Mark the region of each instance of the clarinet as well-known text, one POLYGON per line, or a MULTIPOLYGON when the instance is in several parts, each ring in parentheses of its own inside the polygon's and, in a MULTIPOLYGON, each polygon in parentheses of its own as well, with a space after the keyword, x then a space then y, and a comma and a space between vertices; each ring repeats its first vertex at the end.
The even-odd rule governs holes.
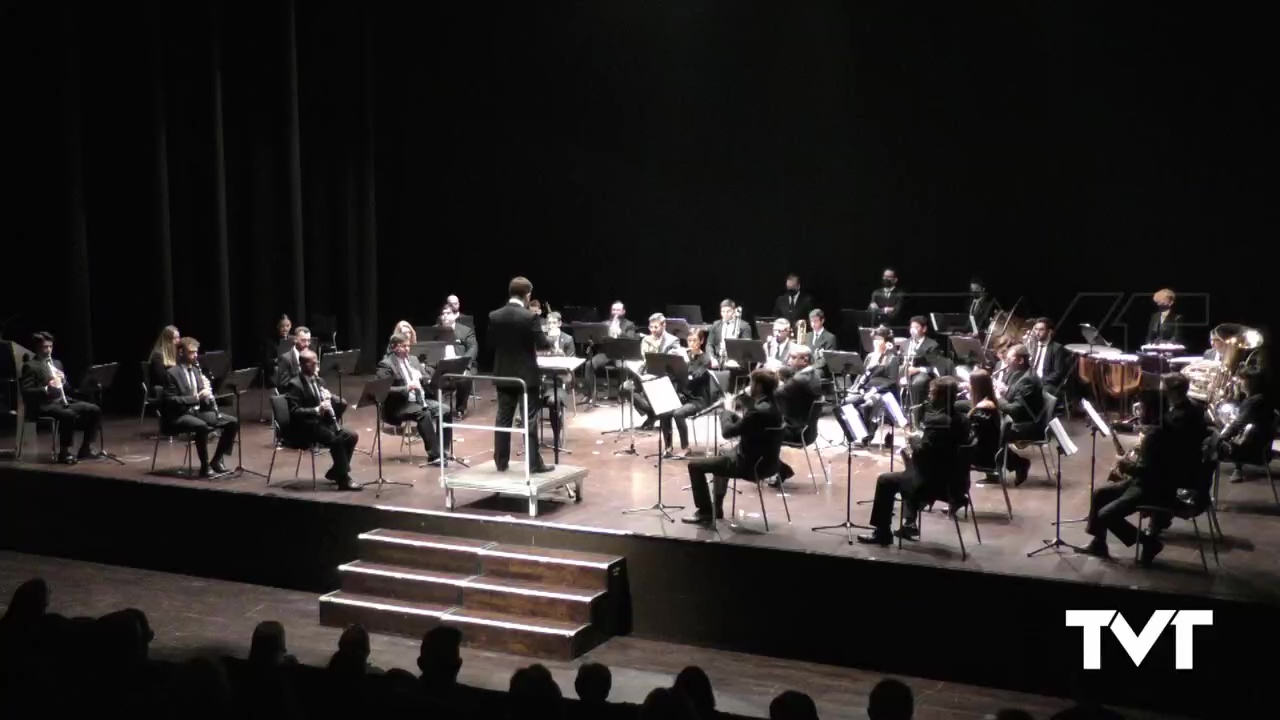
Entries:
POLYGON ((199 378, 203 381, 205 389, 210 390, 210 396, 209 401, 213 406, 216 417, 220 420, 222 417, 216 398, 213 397, 211 380, 203 372, 198 360, 193 363, 199 378))

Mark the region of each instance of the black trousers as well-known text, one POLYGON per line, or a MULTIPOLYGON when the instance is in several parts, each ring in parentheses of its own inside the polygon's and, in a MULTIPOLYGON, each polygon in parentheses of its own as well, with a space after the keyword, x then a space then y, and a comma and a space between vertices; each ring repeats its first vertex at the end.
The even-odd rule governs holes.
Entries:
POLYGON ((588 362, 584 364, 584 381, 585 385, 584 389, 588 398, 594 399, 597 385, 597 373, 605 367, 610 365, 612 362, 604 353, 598 353, 592 357, 588 362))
POLYGON ((170 421, 166 427, 166 431, 177 433, 192 433, 195 437, 195 446, 202 468, 207 467, 210 462, 207 445, 209 434, 215 429, 221 430, 221 434, 212 460, 218 462, 233 448, 238 432, 239 426, 238 419, 225 413, 219 414, 212 411, 199 411, 199 412, 180 416, 170 421))
POLYGON ((358 433, 337 426, 327 421, 322 421, 322 424, 307 429, 308 435, 305 439, 319 444, 329 449, 332 460, 332 472, 341 475, 349 475, 351 459, 359 440, 358 433))
POLYGON ((1132 547, 1138 540, 1137 528, 1127 519, 1141 505, 1163 505, 1168 498, 1159 498, 1139 484, 1136 478, 1096 488, 1091 499, 1086 531, 1096 538, 1105 538, 1106 532, 1110 530, 1125 546, 1132 547))
POLYGON ((543 387, 541 399, 540 397, 541 407, 550 407, 549 420, 552 429, 553 439, 552 444, 556 447, 561 447, 560 442, 564 410, 568 401, 568 394, 564 389, 555 390, 549 387, 543 387))
MULTIPOLYGON (((527 414, 524 427, 530 432, 534 432, 540 408, 540 390, 523 395, 518 387, 499 387, 497 414, 495 425, 501 428, 510 428, 519 409, 522 396, 527 402, 527 414)), ((505 471, 509 465, 511 437, 512 433, 504 432, 494 432, 494 460, 496 468, 500 471, 505 471)), ((536 469, 544 465, 536 443, 531 440, 529 463, 531 469, 536 469)))
MULTIPOLYGON (((418 432, 429 454, 437 455, 442 451, 440 439, 438 435, 435 421, 443 415, 444 422, 452 422, 453 418, 451 412, 443 410, 437 401, 428 400, 423 404, 411 402, 404 405, 393 415, 388 416, 383 420, 392 424, 398 424, 407 421, 416 422, 418 432)), ((447 428, 444 431, 444 444, 447 448, 451 443, 453 429, 447 428)))
POLYGON ((82 448, 89 448, 92 438, 97 435, 101 420, 101 411, 97 405, 80 401, 74 401, 65 406, 60 403, 46 403, 37 408, 38 415, 54 417, 59 422, 59 440, 61 450, 68 451, 74 440, 75 430, 82 430, 82 448))
POLYGON ((856 395, 850 404, 855 407, 861 416, 865 427, 869 434, 863 440, 869 441, 876 431, 876 424, 873 423, 873 415, 876 408, 882 406, 879 395, 873 396, 873 400, 867 400, 865 395, 856 395))
MULTIPOLYGON (((1039 441, 1044 439, 1044 429, 1036 427, 1017 431, 1008 416, 1004 416, 1002 420, 1003 426, 1003 436, 1006 444, 1022 441, 1039 441)), ((1029 471, 1031 464, 1030 460, 1017 454, 1010 448, 1006 448, 1006 469, 1014 472, 1029 471)))
POLYGON ((707 474, 714 475, 714 510, 721 515, 729 477, 743 477, 735 448, 721 454, 709 457, 692 459, 687 463, 691 484, 691 491, 697 511, 705 516, 713 513, 712 494, 708 489, 707 474))
POLYGON ((453 411, 456 413, 465 413, 468 407, 469 401, 473 387, 473 380, 453 380, 444 386, 445 394, 447 397, 452 392, 453 400, 453 411))

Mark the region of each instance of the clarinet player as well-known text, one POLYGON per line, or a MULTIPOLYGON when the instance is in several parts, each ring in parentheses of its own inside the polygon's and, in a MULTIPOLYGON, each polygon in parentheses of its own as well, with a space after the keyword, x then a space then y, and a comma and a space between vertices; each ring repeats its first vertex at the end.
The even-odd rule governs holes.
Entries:
POLYGON ((289 381, 285 389, 290 415, 289 432, 304 443, 318 443, 330 450, 333 465, 324 477, 336 483, 339 489, 345 491, 360 491, 360 487, 353 484, 350 472, 350 462, 359 438, 357 434, 340 426, 347 404, 343 399, 332 395, 317 372, 318 360, 313 350, 305 349, 299 354, 300 374, 289 381))
POLYGON ((199 477, 208 478, 228 472, 222 461, 234 444, 238 433, 239 424, 236 418, 220 411, 213 395, 210 381, 201 373, 198 362, 199 341, 190 337, 183 337, 179 343, 178 361, 166 374, 161 417, 161 429, 167 434, 192 433, 195 437, 195 445, 200 464, 199 477), (210 459, 207 446, 210 433, 215 429, 222 431, 212 459, 210 459))
POLYGON ((58 423, 60 448, 57 459, 62 464, 75 464, 78 460, 97 457, 91 446, 91 439, 98 433, 101 421, 101 411, 95 404, 74 400, 66 389, 67 380, 62 364, 52 357, 54 338, 49 332, 39 332, 33 335, 33 345, 36 349, 36 355, 28 359, 22 368, 20 382, 27 414, 30 419, 40 416, 53 417, 58 423), (70 450, 76 429, 82 430, 82 442, 77 454, 73 456, 70 450))

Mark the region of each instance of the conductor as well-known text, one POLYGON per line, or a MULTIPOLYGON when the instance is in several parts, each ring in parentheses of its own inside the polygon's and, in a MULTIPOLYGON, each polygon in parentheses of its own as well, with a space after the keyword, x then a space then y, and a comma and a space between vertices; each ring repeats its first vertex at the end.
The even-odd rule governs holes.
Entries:
MULTIPOLYGON (((537 351, 551 349, 552 345, 541 326, 539 316, 528 309, 528 301, 532 292, 532 284, 525 277, 516 277, 509 282, 509 300, 505 306, 490 313, 487 340, 494 353, 494 376, 524 380, 524 397, 527 409, 524 428, 529 429, 535 426, 539 412, 541 375, 537 363, 537 351)), ((496 427, 511 428, 522 397, 522 389, 510 382, 497 385, 498 401, 496 427)), ((497 471, 505 472, 510 458, 510 433, 499 431, 494 436, 494 460, 497 471)), ((546 473, 555 467, 545 464, 540 455, 536 444, 531 443, 529 449, 529 465, 531 473, 546 473)))

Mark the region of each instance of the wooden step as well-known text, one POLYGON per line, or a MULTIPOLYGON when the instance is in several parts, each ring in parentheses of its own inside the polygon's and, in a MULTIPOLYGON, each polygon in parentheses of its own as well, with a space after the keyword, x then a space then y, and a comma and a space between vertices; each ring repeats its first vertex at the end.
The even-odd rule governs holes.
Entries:
POLYGON ((355 594, 421 602, 460 605, 470 609, 571 622, 586 623, 604 620, 595 616, 606 591, 551 586, 498 576, 479 576, 403 567, 360 560, 339 567, 342 590, 355 594))
POLYGON ((436 603, 395 600, 339 590, 320 597, 320 618, 322 625, 344 627, 357 623, 371 631, 419 639, 432 628, 443 623, 457 628, 462 632, 464 644, 470 647, 552 659, 570 660, 587 651, 600 639, 589 624, 528 617, 464 608, 436 603))
POLYGON ((385 564, 470 575, 480 574, 481 570, 480 551, 494 543, 488 541, 449 537, 394 530, 378 529, 358 535, 361 559, 385 564))

